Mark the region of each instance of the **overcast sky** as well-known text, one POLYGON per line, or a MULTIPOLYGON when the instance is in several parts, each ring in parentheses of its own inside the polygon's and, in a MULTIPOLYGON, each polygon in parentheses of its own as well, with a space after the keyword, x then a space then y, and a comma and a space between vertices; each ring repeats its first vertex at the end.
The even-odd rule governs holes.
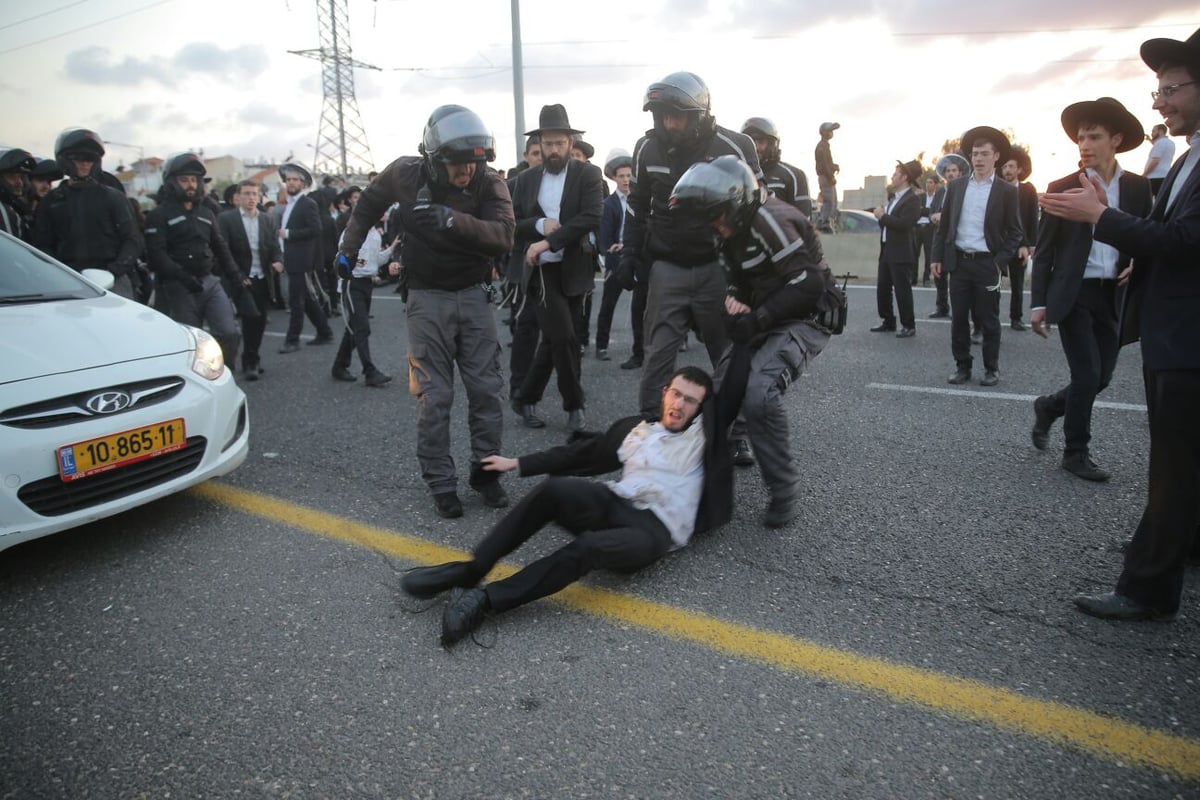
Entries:
MULTIPOLYGON (((1062 107, 1079 100, 1116 96, 1148 127, 1159 121, 1148 94, 1156 80, 1137 56, 1141 41, 1156 37, 1185 39, 1200 26, 1200 13, 1194 1, 1164 0, 1149 4, 1097 0, 1087 5, 1026 0, 987 4, 944 0, 805 2, 794 0, 606 0, 590 3, 523 0, 525 126, 534 128, 542 104, 561 102, 597 150, 597 162, 613 147, 630 149, 652 120, 640 107, 647 85, 676 70, 693 70, 709 84, 717 122, 736 130, 747 116, 770 116, 782 131, 784 157, 813 175, 813 149, 822 120, 842 123, 831 145, 842 170, 839 188, 857 188, 866 174, 890 175, 896 159, 934 158, 944 140, 982 123, 1011 130, 1031 148, 1037 187, 1072 170, 1078 155, 1058 122, 1062 107)), ((56 134, 69 125, 92 127, 112 143, 105 166, 193 149, 205 154, 277 159, 289 154, 312 163, 322 105, 320 64, 286 51, 319 47, 316 0, 43 0, 42 4, 0 0, 0 95, 8 111, 0 142, 50 156, 56 134)), ((356 72, 357 98, 375 166, 381 168, 397 156, 415 154, 424 121, 437 104, 458 103, 474 109, 495 130, 502 169, 517 163, 509 1, 348 0, 353 57, 382 69, 356 72)), ((1141 172, 1148 146, 1121 157, 1125 168, 1141 172)))

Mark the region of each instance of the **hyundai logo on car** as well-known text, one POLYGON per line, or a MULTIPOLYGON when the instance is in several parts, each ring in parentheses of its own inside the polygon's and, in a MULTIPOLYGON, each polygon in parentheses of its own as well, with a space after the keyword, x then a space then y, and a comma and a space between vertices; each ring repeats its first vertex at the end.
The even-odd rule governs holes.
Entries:
POLYGON ((98 414, 109 414, 118 412, 128 408, 131 403, 131 398, 129 394, 123 391, 104 391, 96 394, 88 398, 85 404, 88 409, 98 414))

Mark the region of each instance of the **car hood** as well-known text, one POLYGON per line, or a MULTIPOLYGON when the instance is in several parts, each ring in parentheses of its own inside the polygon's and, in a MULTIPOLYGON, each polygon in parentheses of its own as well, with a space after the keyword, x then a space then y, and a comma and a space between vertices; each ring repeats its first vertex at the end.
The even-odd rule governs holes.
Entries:
POLYGON ((109 293, 100 297, 0 307, 0 384, 47 375, 99 367, 186 351, 192 348, 190 336, 181 325, 148 307, 109 293))

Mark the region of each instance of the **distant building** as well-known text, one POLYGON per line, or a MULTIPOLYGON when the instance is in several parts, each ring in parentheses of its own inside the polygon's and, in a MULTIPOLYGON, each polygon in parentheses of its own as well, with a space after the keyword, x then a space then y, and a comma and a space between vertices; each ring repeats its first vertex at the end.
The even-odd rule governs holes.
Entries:
POLYGON ((848 189, 844 191, 841 207, 852 209, 867 209, 885 205, 887 198, 887 188, 888 178, 884 176, 867 176, 864 180, 864 187, 859 189, 848 189))

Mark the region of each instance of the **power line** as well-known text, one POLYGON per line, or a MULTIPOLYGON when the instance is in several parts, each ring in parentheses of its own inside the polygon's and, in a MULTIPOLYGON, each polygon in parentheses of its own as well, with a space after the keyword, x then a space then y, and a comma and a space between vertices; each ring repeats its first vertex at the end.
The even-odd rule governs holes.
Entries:
POLYGON ((138 13, 173 1, 174 0, 159 0, 114 16, 86 24, 77 28, 65 31, 31 42, 2 50, 0 50, 0 55, 11 53, 51 41, 138 13))
POLYGON ((81 4, 88 0, 76 0, 76 1, 60 7, 53 9, 1 26, 0 30, 3 30, 53 14, 81 4))

